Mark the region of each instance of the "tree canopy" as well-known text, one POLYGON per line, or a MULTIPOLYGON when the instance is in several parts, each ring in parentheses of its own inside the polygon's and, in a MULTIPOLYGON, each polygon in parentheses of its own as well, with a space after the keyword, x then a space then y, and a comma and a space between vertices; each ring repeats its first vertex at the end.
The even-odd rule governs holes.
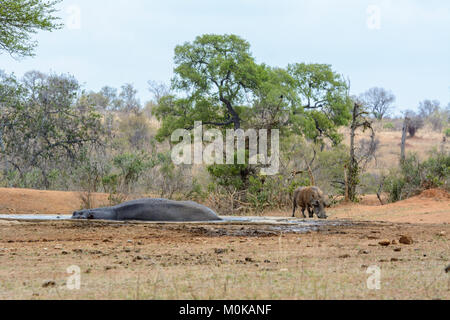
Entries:
POLYGON ((195 121, 202 121, 204 125, 222 128, 254 128, 279 129, 298 133, 316 141, 323 141, 326 137, 337 143, 339 139, 336 127, 347 124, 350 119, 351 102, 348 96, 348 86, 342 76, 333 71, 330 65, 297 63, 288 65, 285 69, 256 63, 250 51, 250 43, 235 35, 205 35, 197 37, 194 41, 175 47, 175 75, 172 81, 172 93, 160 99, 159 105, 152 111, 163 123, 158 135, 160 141, 179 128, 192 128, 195 121))
POLYGON ((55 6, 62 0, 53 0, 49 1, 37 0, 2 0, 0 3, 0 51, 5 51, 15 57, 34 56, 33 52, 36 46, 36 42, 32 40, 32 35, 36 33, 40 30, 49 31, 61 28, 62 24, 58 24, 59 18, 54 15, 56 11, 55 6))
POLYGON ((391 92, 384 89, 384 88, 375 87, 370 89, 364 93, 358 99, 370 110, 372 114, 376 119, 381 120, 388 115, 391 111, 393 107, 393 103, 394 103, 396 99, 395 95, 391 92))
POLYGON ((81 159, 84 147, 101 143, 102 128, 99 114, 90 106, 79 103, 80 91, 80 86, 76 79, 68 75, 48 75, 33 71, 26 74, 22 82, 18 81, 15 77, 2 74, 0 78, 0 88, 5 94, 0 102, 0 133, 1 155, 5 160, 22 174, 29 168, 38 168, 43 172, 43 176, 46 180, 48 176, 46 171, 50 162, 57 167, 62 159, 75 163, 81 159))
POLYGON ((240 129, 241 121, 237 106, 245 101, 245 94, 257 86, 258 76, 258 68, 250 52, 250 46, 248 42, 234 35, 204 35, 199 37, 192 43, 186 43, 175 48, 175 77, 173 81, 173 88, 189 94, 184 104, 193 104, 199 112, 200 120, 215 125, 222 126, 233 124, 235 129, 240 129), (205 109, 214 109, 215 113, 212 113, 205 109))

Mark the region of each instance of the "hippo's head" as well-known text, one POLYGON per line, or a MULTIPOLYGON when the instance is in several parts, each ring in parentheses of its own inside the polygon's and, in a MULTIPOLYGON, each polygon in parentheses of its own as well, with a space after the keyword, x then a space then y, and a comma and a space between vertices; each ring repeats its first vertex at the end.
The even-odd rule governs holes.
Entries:
POLYGON ((327 216, 325 210, 325 206, 324 201, 318 200, 314 200, 312 204, 313 204, 313 208, 314 212, 318 217, 320 219, 327 219, 327 216))
POLYGON ((94 213, 90 210, 80 210, 82 211, 77 211, 73 212, 72 219, 94 219, 94 213))

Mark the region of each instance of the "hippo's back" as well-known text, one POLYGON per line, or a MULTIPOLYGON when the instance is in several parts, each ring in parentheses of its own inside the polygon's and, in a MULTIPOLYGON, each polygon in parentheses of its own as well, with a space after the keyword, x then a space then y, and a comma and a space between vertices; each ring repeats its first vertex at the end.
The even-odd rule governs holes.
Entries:
POLYGON ((214 211, 207 207, 192 201, 177 201, 164 199, 144 198, 146 199, 141 199, 129 201, 112 208, 117 212, 117 220, 131 220, 154 221, 165 221, 188 222, 217 221, 221 220, 214 211))

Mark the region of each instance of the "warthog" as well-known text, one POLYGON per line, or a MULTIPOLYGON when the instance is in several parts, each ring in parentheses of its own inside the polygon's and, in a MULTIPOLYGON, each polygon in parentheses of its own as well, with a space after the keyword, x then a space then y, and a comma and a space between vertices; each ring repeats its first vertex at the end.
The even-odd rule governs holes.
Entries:
POLYGON ((305 210, 307 210, 310 218, 314 218, 314 212, 318 217, 320 219, 327 219, 325 208, 326 204, 324 195, 322 191, 317 187, 301 187, 295 190, 293 200, 293 217, 295 217, 295 212, 297 207, 301 207, 302 211, 303 217, 306 218, 305 214, 305 210))

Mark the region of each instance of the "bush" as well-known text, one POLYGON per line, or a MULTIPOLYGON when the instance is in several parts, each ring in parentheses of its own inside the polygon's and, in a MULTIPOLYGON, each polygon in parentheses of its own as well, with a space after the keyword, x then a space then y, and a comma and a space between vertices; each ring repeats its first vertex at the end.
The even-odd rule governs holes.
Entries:
POLYGON ((444 133, 445 133, 446 138, 447 137, 450 137, 450 128, 447 128, 444 133))
POLYGON ((423 162, 419 161, 416 155, 409 156, 403 163, 399 169, 391 171, 391 173, 386 177, 384 190, 389 194, 390 201, 393 202, 400 201, 419 194, 423 191, 428 189, 441 187, 448 189, 449 185, 450 163, 450 155, 446 153, 434 151, 435 155, 423 162))
POLYGON ((408 125, 407 129, 410 136, 410 137, 414 137, 418 130, 422 128, 424 125, 424 121, 421 117, 417 116, 413 117, 412 117, 408 123, 408 125))
POLYGON ((391 122, 387 122, 389 123, 385 123, 383 126, 384 129, 387 130, 395 130, 395 127, 393 123, 391 122))

